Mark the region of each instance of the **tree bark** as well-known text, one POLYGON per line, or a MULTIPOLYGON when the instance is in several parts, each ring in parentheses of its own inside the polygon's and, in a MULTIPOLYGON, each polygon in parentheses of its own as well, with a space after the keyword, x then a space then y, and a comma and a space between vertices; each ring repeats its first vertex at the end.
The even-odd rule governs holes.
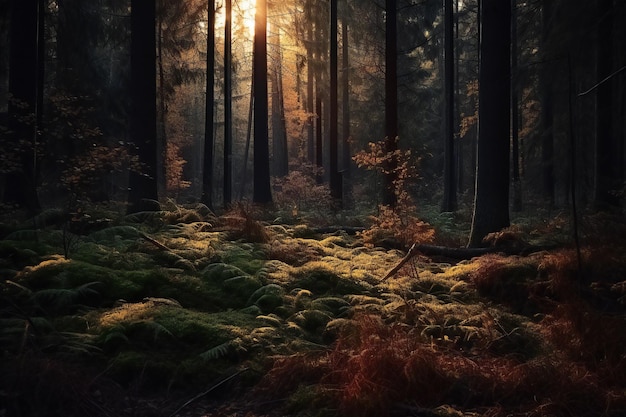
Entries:
POLYGON ((488 234, 509 227, 509 181, 510 137, 510 43, 511 3, 498 0, 481 0, 479 91, 478 153, 474 210, 469 243, 470 247, 482 246, 484 237, 488 234))
POLYGON ((517 0, 512 0, 511 33, 511 70, 512 74, 511 81, 511 132, 512 138, 511 142, 512 152, 511 161, 512 159, 512 175, 513 211, 518 212, 522 210, 522 195, 519 160, 519 150, 520 146, 519 141, 519 118, 518 95, 518 79, 517 56, 518 50, 517 46, 518 42, 517 33, 517 0))
POLYGON ((9 92, 13 98, 9 101, 8 112, 8 122, 9 128, 12 132, 12 141, 14 149, 19 149, 18 159, 21 169, 6 174, 6 190, 2 200, 7 203, 14 203, 25 210, 30 217, 41 210, 36 187, 36 170, 37 128, 36 124, 37 114, 42 110, 37 108, 38 67, 44 63, 38 60, 38 13, 43 13, 38 9, 39 1, 14 0, 11 4, 11 18, 9 64, 9 92))
POLYGON ((454 54, 453 29, 454 23, 453 0, 444 0, 444 111, 444 175, 442 212, 450 212, 457 209, 456 180, 454 150, 454 124, 455 120, 454 113, 454 54))
POLYGON ((214 103, 215 95, 214 91, 215 53, 215 0, 208 0, 207 52, 206 63, 206 79, 205 125, 204 140, 204 154, 202 181, 202 191, 201 202, 206 205, 209 209, 213 210, 213 172, 214 124, 214 103))
POLYGON ((338 170, 338 70, 338 13, 337 0, 330 0, 330 58, 329 62, 330 66, 330 90, 329 94, 330 98, 329 107, 330 114, 329 123, 329 133, 330 137, 329 150, 329 164, 330 192, 335 204, 341 205, 342 191, 341 177, 338 170))
POLYGON ((270 182, 268 127, 268 102, 267 69, 267 0, 257 0, 256 9, 253 59, 254 97, 254 176, 253 199, 254 203, 266 204, 272 201, 270 182))
MULTIPOLYGON (((595 195, 594 202, 597 209, 606 209, 619 207, 620 202, 617 192, 623 187, 623 183, 619 177, 619 160, 615 157, 619 148, 614 140, 613 117, 613 79, 598 86, 596 97, 596 156, 595 195)), ((597 79, 602 80, 611 74, 613 63, 613 23, 612 18, 613 0, 596 0, 598 29, 597 48, 597 79)))
POLYGON ((232 0, 225 0, 225 28, 224 61, 224 138, 223 161, 224 168, 223 183, 223 204, 224 208, 228 208, 232 201, 232 142, 233 138, 232 129, 232 36, 232 0))
POLYGON ((142 172, 131 171, 129 177, 129 184, 128 213, 158 209, 157 174, 157 143, 156 84, 156 37, 155 33, 156 15, 155 0, 132 0, 131 5, 131 105, 130 136, 137 149, 137 155, 142 168, 142 172))
POLYGON ((385 5, 386 14, 385 31, 385 144, 386 152, 391 156, 389 162, 385 168, 385 188, 383 196, 383 204, 387 205, 391 207, 395 207, 397 202, 396 190, 397 168, 397 157, 394 155, 398 148, 398 103, 397 80, 397 4, 396 0, 386 0, 385 5))

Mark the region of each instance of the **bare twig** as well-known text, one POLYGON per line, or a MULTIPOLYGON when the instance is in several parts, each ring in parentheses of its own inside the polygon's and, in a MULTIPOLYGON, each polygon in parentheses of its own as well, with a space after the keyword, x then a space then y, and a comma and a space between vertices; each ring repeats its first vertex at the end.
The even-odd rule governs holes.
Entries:
POLYGON ((610 80, 620 73, 626 70, 626 66, 623 66, 623 67, 617 70, 587 90, 583 92, 577 94, 578 98, 586 95, 598 88, 603 84, 608 81, 610 80))
POLYGON ((166 246, 157 241, 146 234, 140 231, 139 233, 140 237, 153 244, 154 245, 158 248, 164 250, 168 252, 172 252, 172 250, 166 246))
POLYGON ((410 248, 405 256, 401 259, 399 263, 390 270, 381 281, 382 283, 391 277, 401 269, 404 264, 405 264, 420 251, 417 250, 417 243, 414 243, 410 248))
POLYGON ((241 369, 232 375, 222 380, 205 391, 195 396, 186 402, 170 415, 169 417, 173 417, 179 413, 183 409, 195 401, 210 393, 212 391, 249 369, 248 367, 241 369))

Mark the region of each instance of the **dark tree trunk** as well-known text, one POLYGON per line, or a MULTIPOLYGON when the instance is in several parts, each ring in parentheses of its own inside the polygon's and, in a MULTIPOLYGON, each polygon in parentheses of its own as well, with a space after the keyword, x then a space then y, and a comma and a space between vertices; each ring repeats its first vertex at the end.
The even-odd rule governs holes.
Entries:
POLYGON ((454 153, 454 125, 455 121, 454 112, 454 54, 453 29, 454 23, 453 0, 444 0, 444 111, 444 183, 442 211, 447 212, 456 210, 457 206, 455 162, 454 153))
POLYGON ((313 25, 309 23, 307 30, 307 39, 308 43, 307 48, 307 87, 306 110, 309 114, 307 121, 307 147, 306 145, 307 153, 307 160, 310 164, 315 162, 315 120, 314 113, 315 115, 314 100, 314 82, 313 59, 313 25))
POLYGON ((476 180, 475 201, 469 245, 471 247, 481 246, 486 235, 509 226, 509 208, 510 112, 510 69, 511 3, 499 0, 481 0, 479 89, 478 154, 476 180))
POLYGON ((268 103, 267 70, 267 0, 257 0, 256 9, 253 59, 254 97, 254 177, 253 202, 263 204, 272 202, 270 180, 268 125, 268 103))
POLYGON ((512 174, 513 210, 517 212, 522 211, 522 197, 519 158, 519 118, 518 95, 518 85, 519 81, 517 78, 518 73, 517 62, 517 44, 518 40, 517 35, 517 0, 512 0, 511 33, 511 70, 513 74, 511 84, 511 129, 512 141, 511 139, 512 154, 511 158, 512 162, 512 174))
POLYGON ((215 95, 214 91, 215 53, 215 0, 208 0, 208 16, 207 39, 206 74, 207 79, 206 86, 205 119, 204 146, 203 177, 201 202, 213 211, 213 158, 214 138, 213 134, 214 130, 214 103, 215 95))
POLYGON ((232 56, 232 0, 225 0, 225 13, 226 18, 225 23, 224 66, 224 138, 223 161, 224 166, 223 187, 223 204, 224 208, 228 208, 232 201, 232 142, 233 138, 232 131, 232 56))
POLYGON ((322 96, 320 75, 318 74, 315 80, 316 87, 315 108, 315 118, 316 122, 315 127, 315 142, 316 146, 315 153, 316 157, 315 158, 317 170, 316 179, 317 184, 323 184, 323 129, 323 113, 322 96))
MULTIPOLYGON (((596 98, 596 145, 595 206, 599 209, 603 209, 619 207, 620 201, 617 193, 623 186, 619 177, 619 161, 615 158, 619 148, 614 138, 613 119, 613 91, 614 81, 610 80, 598 86, 596 98)), ((597 19, 598 23, 597 54, 597 81, 603 80, 611 74, 613 63, 613 23, 612 18, 613 0, 597 0, 597 19)))
POLYGON ((397 4, 396 0, 386 0, 385 5, 386 14, 385 35, 385 143, 385 151, 391 156, 389 162, 385 168, 385 188, 383 196, 383 204, 387 205, 391 207, 395 207, 397 202, 396 187, 397 171, 397 159, 394 154, 398 148, 398 103, 397 80, 397 4))
MULTIPOLYGON (((554 186, 555 182, 554 171, 554 141, 553 126, 554 122, 553 105, 553 81, 552 79, 553 67, 544 53, 544 62, 543 62, 540 76, 541 98, 541 117, 540 121, 541 125, 542 173, 542 193, 548 200, 549 205, 553 206, 555 202, 555 193, 554 186)), ((548 48, 547 44, 550 38, 550 31, 554 25, 553 18, 554 3, 546 0, 543 7, 542 26, 542 45, 545 54, 548 48)))
POLYGON ((338 170, 338 43, 338 15, 337 0, 330 0, 330 90, 329 94, 330 98, 329 109, 330 114, 329 123, 329 133, 330 139, 329 148, 329 161, 330 193, 335 202, 341 205, 342 191, 341 177, 338 170))
POLYGON ((158 128, 157 135, 158 139, 157 144, 157 165, 159 168, 157 171, 157 188, 160 194, 163 191, 166 196, 168 191, 168 178, 167 153, 168 140, 167 135, 167 108, 165 86, 165 78, 163 56, 163 18, 162 13, 157 16, 157 57, 158 79, 158 128))
POLYGON ((349 42, 348 21, 348 12, 349 8, 346 0, 344 6, 345 7, 342 22, 342 120, 342 130, 343 146, 342 150, 343 160, 342 176, 344 191, 344 205, 346 205, 346 200, 351 200, 351 156, 350 143, 351 139, 350 120, 350 82, 349 42))
POLYGON ((129 177, 129 185, 128 212, 133 213, 141 211, 155 210, 158 199, 157 184, 157 148, 156 81, 156 38, 155 34, 156 14, 155 0, 132 0, 131 5, 131 91, 130 134, 131 140, 137 148, 138 159, 141 164, 141 172, 131 171, 129 177))
POLYGON ((284 104, 282 84, 282 61, 280 39, 280 33, 275 34, 275 44, 272 62, 271 76, 272 118, 271 116, 272 126, 273 164, 274 170, 274 176, 283 177, 288 174, 288 158, 287 135, 285 121, 284 104))
POLYGON ((6 188, 3 200, 7 203, 13 203, 26 210, 27 214, 34 215, 40 210, 36 187, 36 166, 37 128, 36 124, 37 114, 42 110, 37 108, 38 65, 44 65, 38 58, 38 14, 44 11, 38 9, 40 2, 33 0, 13 0, 11 4, 11 21, 9 63, 9 92, 12 96, 8 106, 8 124, 12 134, 13 149, 19 149, 19 153, 17 163, 21 166, 19 170, 8 173, 6 177, 6 188))

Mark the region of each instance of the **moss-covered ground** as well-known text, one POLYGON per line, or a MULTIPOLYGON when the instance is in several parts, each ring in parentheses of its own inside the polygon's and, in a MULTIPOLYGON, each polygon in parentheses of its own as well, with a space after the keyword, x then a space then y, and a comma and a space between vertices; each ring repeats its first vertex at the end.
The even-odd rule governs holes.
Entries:
POLYGON ((321 234, 305 224, 279 224, 234 213, 219 218, 204 210, 180 209, 121 217, 75 235, 63 227, 8 227, 0 243, 0 416, 329 416, 626 416, 626 258, 623 238, 587 240, 580 253, 563 243, 556 249, 511 256, 491 254, 460 261, 416 257, 386 281, 381 278, 403 258, 405 251, 364 244, 359 237, 340 231, 321 234))

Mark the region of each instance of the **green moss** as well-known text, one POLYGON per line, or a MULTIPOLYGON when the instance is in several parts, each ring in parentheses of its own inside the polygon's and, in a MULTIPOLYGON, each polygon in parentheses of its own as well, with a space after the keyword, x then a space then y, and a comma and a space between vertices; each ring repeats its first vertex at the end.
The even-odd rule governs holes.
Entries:
POLYGON ((316 295, 320 295, 325 294, 334 289, 340 280, 337 274, 331 270, 322 266, 309 267, 305 266, 298 269, 294 274, 292 283, 290 285, 291 289, 298 288, 305 289, 316 295))

